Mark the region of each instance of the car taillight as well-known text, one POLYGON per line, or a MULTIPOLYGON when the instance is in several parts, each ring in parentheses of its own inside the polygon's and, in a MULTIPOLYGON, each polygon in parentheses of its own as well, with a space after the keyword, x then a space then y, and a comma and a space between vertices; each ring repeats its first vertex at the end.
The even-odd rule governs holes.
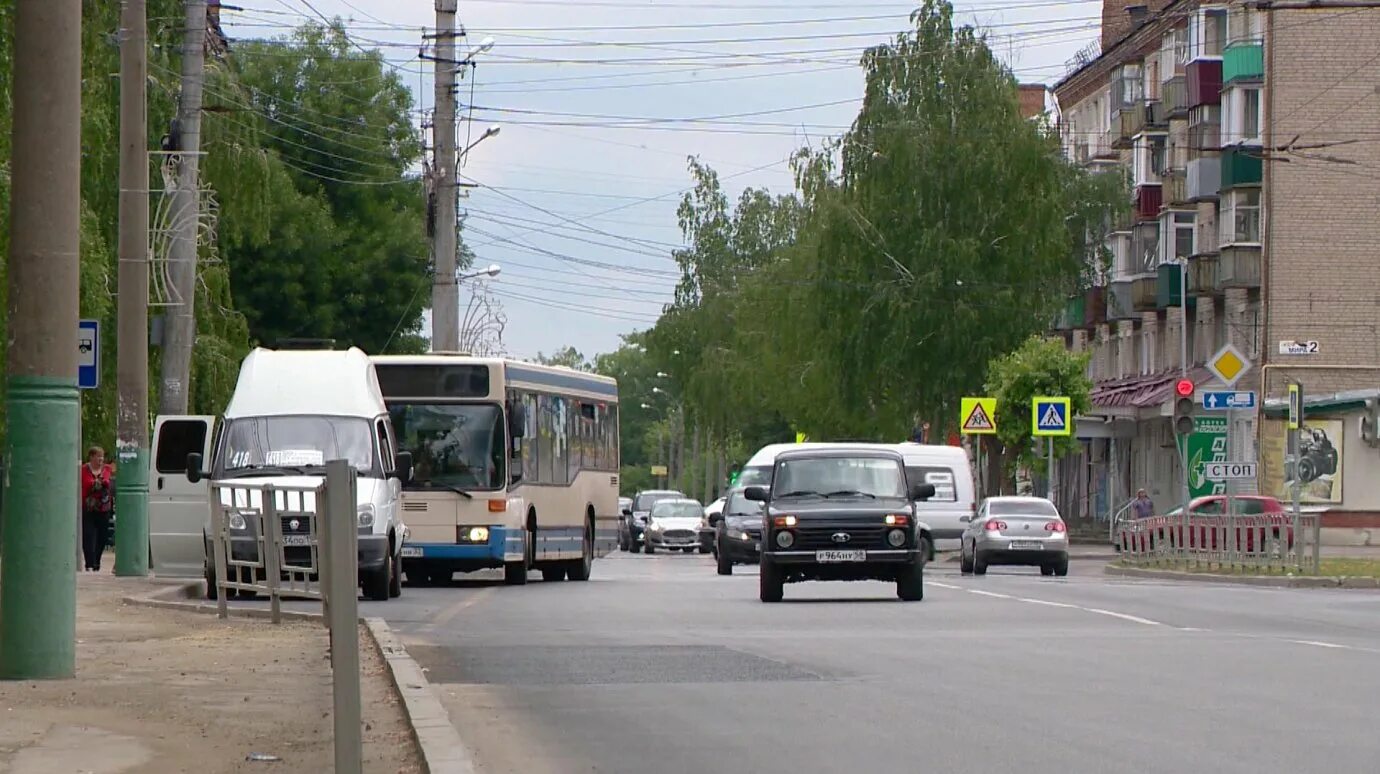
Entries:
POLYGON ((1057 533, 1062 533, 1066 531, 1066 525, 1061 521, 1053 521, 1045 524, 1045 529, 1057 533))
POLYGON ((985 529, 989 531, 997 531, 1007 529, 1007 523, 999 521, 990 520, 985 523, 985 529))

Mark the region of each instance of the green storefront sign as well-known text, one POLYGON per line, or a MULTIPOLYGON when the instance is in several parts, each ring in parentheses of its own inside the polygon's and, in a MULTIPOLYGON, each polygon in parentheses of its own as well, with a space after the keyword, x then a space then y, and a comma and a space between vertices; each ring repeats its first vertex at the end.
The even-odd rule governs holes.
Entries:
POLYGON ((1195 417, 1195 430, 1189 437, 1187 449, 1190 495, 1194 498, 1217 494, 1226 494, 1225 481, 1212 482, 1203 476, 1204 463, 1226 461, 1228 423, 1225 417, 1195 417))

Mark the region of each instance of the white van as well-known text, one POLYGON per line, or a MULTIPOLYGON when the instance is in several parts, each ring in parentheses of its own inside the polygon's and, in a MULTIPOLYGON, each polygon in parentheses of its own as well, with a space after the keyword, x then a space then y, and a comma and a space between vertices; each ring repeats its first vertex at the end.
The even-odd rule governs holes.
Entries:
POLYGON ((735 486, 769 486, 777 455, 789 450, 811 448, 888 448, 899 452, 905 460, 908 480, 912 484, 935 484, 936 495, 927 501, 914 504, 921 519, 920 534, 929 544, 928 558, 932 560, 935 548, 954 549, 976 510, 975 486, 967 452, 959 447, 910 443, 888 444, 807 442, 774 444, 763 447, 751 457, 742 470, 735 486))
MULTIPOLYGON (((351 459, 358 472, 359 577, 366 597, 381 601, 401 594, 400 556, 406 530, 400 521, 401 485, 411 472, 410 455, 395 453, 396 439, 371 360, 360 350, 252 350, 242 364, 235 391, 220 426, 211 416, 159 416, 151 456, 149 513, 151 565, 158 576, 207 577, 209 594, 215 593, 209 536, 210 515, 209 484, 194 465, 206 467, 204 475, 218 482, 318 486, 324 478, 324 462, 334 459, 351 459)), ((254 558, 252 543, 234 543, 237 558, 254 558)))

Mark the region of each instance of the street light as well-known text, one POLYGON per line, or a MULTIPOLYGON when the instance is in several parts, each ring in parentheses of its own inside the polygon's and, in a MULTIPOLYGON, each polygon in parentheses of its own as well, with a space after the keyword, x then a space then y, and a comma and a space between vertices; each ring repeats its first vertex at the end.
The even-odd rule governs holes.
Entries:
POLYGON ((456 279, 457 283, 483 276, 494 277, 500 274, 501 270, 501 266, 491 263, 488 267, 482 270, 457 275, 456 279))
POLYGON ((483 141, 500 133, 502 127, 496 126, 490 126, 480 137, 476 139, 459 152, 457 158, 462 161, 467 156, 468 152, 483 141))

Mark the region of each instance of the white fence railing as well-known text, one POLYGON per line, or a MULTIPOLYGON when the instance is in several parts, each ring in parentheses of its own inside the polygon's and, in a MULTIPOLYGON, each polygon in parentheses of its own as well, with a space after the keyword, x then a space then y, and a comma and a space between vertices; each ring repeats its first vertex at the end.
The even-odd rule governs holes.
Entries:
POLYGON ((1171 565, 1207 569, 1229 569, 1293 572, 1312 574, 1319 570, 1320 523, 1318 514, 1277 514, 1217 515, 1192 514, 1122 520, 1115 527, 1114 542, 1124 562, 1142 565, 1171 565))

